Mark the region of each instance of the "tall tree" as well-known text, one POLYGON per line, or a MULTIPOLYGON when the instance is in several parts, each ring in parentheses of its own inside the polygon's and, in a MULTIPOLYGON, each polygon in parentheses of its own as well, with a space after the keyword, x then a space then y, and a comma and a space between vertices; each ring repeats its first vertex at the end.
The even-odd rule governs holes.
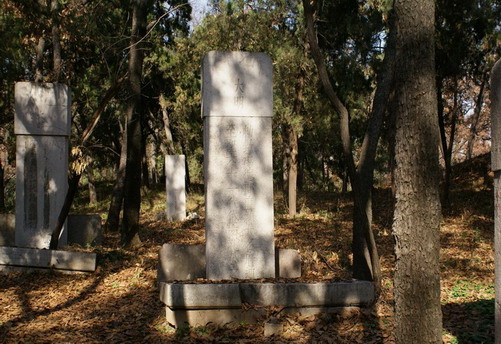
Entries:
POLYGON ((395 337, 397 343, 441 343, 442 322, 440 301, 439 232, 441 213, 438 185, 439 181, 438 149, 439 137, 437 118, 437 102, 435 86, 434 18, 435 6, 434 0, 423 0, 418 2, 409 0, 395 0, 394 7, 397 31, 395 88, 396 92, 396 168, 395 172, 396 200, 393 228, 395 239, 396 265, 394 282, 395 304, 395 337))
POLYGON ((320 79, 328 98, 340 119, 340 134, 345 162, 352 186, 354 203, 353 218, 353 272, 355 278, 375 281, 375 285, 379 288, 381 271, 378 252, 371 227, 372 219, 372 206, 371 199, 373 183, 374 161, 382 123, 393 77, 394 46, 394 29, 390 30, 384 63, 383 74, 378 75, 378 84, 373 103, 373 109, 362 145, 358 166, 356 166, 353 155, 353 148, 350 130, 350 114, 348 109, 338 96, 330 79, 325 61, 319 46, 314 25, 314 11, 317 1, 303 0, 304 10, 311 53, 317 67, 320 79))
POLYGON ((124 246, 132 247, 141 243, 138 234, 141 194, 140 190, 141 184, 142 141, 142 128, 141 124, 144 111, 141 94, 144 53, 144 40, 146 33, 148 11, 153 1, 149 0, 134 0, 132 3, 132 26, 129 53, 129 100, 127 108, 127 138, 126 142, 127 146, 127 156, 125 178, 125 192, 122 228, 121 232, 122 242, 124 246))

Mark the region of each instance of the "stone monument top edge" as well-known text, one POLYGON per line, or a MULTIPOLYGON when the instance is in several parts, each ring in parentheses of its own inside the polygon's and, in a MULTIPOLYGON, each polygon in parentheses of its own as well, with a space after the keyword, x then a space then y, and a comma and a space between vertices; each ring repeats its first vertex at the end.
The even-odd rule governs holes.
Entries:
POLYGON ((71 116, 71 90, 66 84, 58 83, 39 83, 22 81, 24 82, 15 82, 15 107, 14 130, 17 135, 37 135, 70 136, 71 116))
POLYGON ((268 54, 260 52, 228 51, 210 51, 204 57, 202 64, 202 117, 273 117, 273 88, 272 83, 273 73, 272 60, 268 54))

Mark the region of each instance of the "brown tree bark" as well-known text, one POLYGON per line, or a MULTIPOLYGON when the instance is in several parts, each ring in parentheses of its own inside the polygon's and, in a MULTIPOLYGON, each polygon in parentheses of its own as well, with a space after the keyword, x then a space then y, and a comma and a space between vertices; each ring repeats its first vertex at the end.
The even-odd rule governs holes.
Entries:
POLYGON ((52 35, 53 57, 53 82, 59 82, 61 78, 62 68, 61 46, 60 39, 60 35, 59 4, 59 0, 51 0, 51 7, 52 35))
POLYGON ((42 82, 43 80, 43 55, 45 47, 45 37, 41 36, 38 41, 38 43, 36 47, 36 51, 35 66, 34 65, 35 72, 34 81, 37 82, 42 82))
POLYGON ((142 151, 142 135, 141 118, 144 111, 141 96, 141 79, 142 75, 144 54, 143 45, 141 41, 146 33, 147 19, 148 10, 152 0, 134 0, 132 3, 133 8, 132 19, 131 42, 129 53, 129 82, 130 96, 127 111, 127 157, 125 177, 124 207, 121 234, 122 245, 126 247, 133 247, 141 244, 138 233, 139 225, 139 218, 141 198, 141 173, 142 151))
POLYGON ((487 80, 487 73, 483 73, 479 93, 477 99, 474 113, 470 127, 467 150, 466 159, 468 160, 472 158, 473 156, 474 144, 477 131, 478 124, 482 108, 484 91, 487 80))
POLYGON ((434 0, 425 0, 417 2, 408 0, 395 0, 394 7, 397 31, 396 90, 396 168, 395 172, 396 200, 393 228, 395 239, 396 265, 394 282, 395 306, 395 335, 396 343, 442 343, 441 333, 442 329, 441 308, 440 304, 439 233, 441 215, 439 191, 439 175, 438 154, 439 136, 437 118, 437 102, 435 86, 434 19, 434 0))
POLYGON ((120 157, 119 164, 116 173, 116 181, 112 193, 112 195, 108 212, 107 220, 105 224, 105 230, 112 231, 119 231, 120 216, 120 212, 122 208, 124 196, 125 170, 127 158, 127 133, 125 127, 122 132, 122 137, 120 157))

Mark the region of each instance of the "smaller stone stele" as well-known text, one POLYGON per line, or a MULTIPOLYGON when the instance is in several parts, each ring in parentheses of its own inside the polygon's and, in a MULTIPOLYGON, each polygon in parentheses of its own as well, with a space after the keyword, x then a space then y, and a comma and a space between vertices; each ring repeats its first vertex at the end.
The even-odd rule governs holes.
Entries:
POLYGON ((186 219, 186 199, 185 176, 186 176, 185 159, 185 155, 167 155, 165 158, 166 191, 167 196, 166 213, 167 220, 172 221, 181 221, 186 219))

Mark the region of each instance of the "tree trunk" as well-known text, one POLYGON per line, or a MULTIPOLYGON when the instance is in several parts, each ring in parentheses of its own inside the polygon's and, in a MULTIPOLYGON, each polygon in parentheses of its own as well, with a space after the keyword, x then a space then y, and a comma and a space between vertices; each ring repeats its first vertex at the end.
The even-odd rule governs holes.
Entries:
POLYGON ((108 212, 107 220, 104 228, 108 231, 118 231, 119 227, 120 217, 120 212, 122 208, 124 196, 125 172, 126 163, 127 159, 127 132, 124 127, 122 134, 122 140, 119 164, 116 173, 116 181, 113 188, 112 195, 108 212))
POLYGON ((474 143, 477 132, 477 128, 482 108, 483 102, 483 97, 485 85, 487 79, 486 74, 483 74, 479 92, 474 113, 470 127, 467 150, 466 159, 468 160, 472 158, 473 154, 474 147, 474 143))
POLYGON ((94 178, 92 170, 89 165, 87 169, 88 190, 89 192, 89 204, 93 205, 98 203, 97 197, 97 193, 96 188, 94 182, 94 178))
POLYGON ((125 179, 125 191, 123 216, 121 238, 122 244, 126 247, 133 247, 140 244, 140 240, 138 234, 141 193, 142 134, 141 119, 143 111, 143 107, 141 95, 141 82, 144 54, 142 47, 141 40, 146 33, 148 8, 150 7, 151 0, 134 0, 133 5, 131 39, 129 55, 129 77, 130 97, 127 110, 127 157, 125 179))
POLYGON ((45 39, 42 35, 42 37, 40 37, 36 48, 36 55, 35 64, 34 69, 35 67, 35 74, 34 81, 38 83, 43 81, 43 55, 45 48, 45 39))
POLYGON ((297 212, 297 171, 298 139, 297 134, 293 128, 289 128, 289 133, 288 137, 290 154, 289 153, 288 174, 288 196, 287 198, 288 202, 288 213, 290 217, 294 217, 297 212))
MULTIPOLYGON (((388 50, 385 59, 385 76, 378 76, 378 86, 375 97, 373 109, 364 140, 358 170, 355 166, 352 151, 349 123, 349 113, 347 109, 337 96, 330 81, 324 59, 318 45, 314 24, 313 8, 309 0, 303 0, 308 40, 312 56, 316 64, 321 82, 332 105, 340 117, 340 132, 345 160, 352 187, 354 203, 353 220, 353 240, 352 244, 353 254, 353 268, 354 278, 374 281, 377 291, 380 287, 381 271, 379 258, 371 225, 372 220, 371 201, 371 192, 373 181, 374 160, 381 124, 393 78, 393 60, 392 51, 388 50)), ((390 30, 390 35, 388 47, 392 47, 391 33, 395 30, 390 30)))
POLYGON ((434 34, 434 2, 430 0, 417 2, 406 0, 396 0, 394 7, 397 30, 396 91, 397 106, 396 131, 396 167, 395 171, 396 201, 393 228, 395 239, 396 265, 394 282, 395 306, 395 335, 396 343, 441 343, 442 322, 440 301, 439 232, 441 213, 440 209, 438 152, 439 138, 437 118, 437 100, 435 87, 434 34))
POLYGON ((172 132, 169 119, 168 114, 166 107, 162 107, 162 116, 166 138, 166 146, 168 154, 175 154, 175 149, 174 145, 172 132))
MULTIPOLYGON (((4 165, 2 160, 0 156, 0 212, 4 212, 5 210, 5 195, 4 176, 4 165)), ((1 151, 0 153, 1 155, 1 151)))
POLYGON ((61 49, 60 39, 59 16, 59 0, 52 0, 51 5, 52 29, 52 34, 53 56, 53 82, 59 82, 61 77, 62 66, 61 49))

